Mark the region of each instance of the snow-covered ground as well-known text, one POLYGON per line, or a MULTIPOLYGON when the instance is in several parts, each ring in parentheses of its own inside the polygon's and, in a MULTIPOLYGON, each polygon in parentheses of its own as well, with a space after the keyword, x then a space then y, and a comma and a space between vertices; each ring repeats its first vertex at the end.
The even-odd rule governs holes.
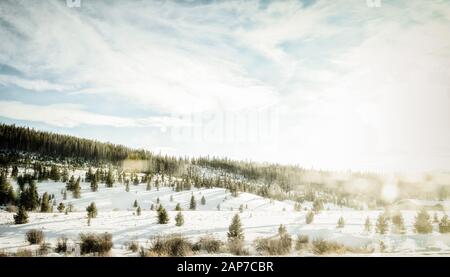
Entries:
MULTIPOLYGON (((64 236, 76 241, 80 232, 108 232, 112 234, 114 245, 112 255, 131 255, 124 245, 131 241, 137 241, 144 245, 154 235, 163 234, 180 233, 194 241, 200 236, 210 234, 225 241, 229 224, 241 205, 246 209, 240 215, 244 229, 247 246, 252 250, 252 242, 259 237, 270 237, 276 234, 280 224, 284 224, 291 235, 295 238, 297 234, 308 235, 310 239, 321 238, 338 242, 350 247, 360 247, 371 246, 376 250, 372 255, 381 255, 378 250, 381 240, 386 246, 386 252, 382 255, 450 255, 450 234, 439 234, 436 223, 432 234, 422 235, 413 233, 413 224, 416 211, 402 211, 408 233, 401 235, 395 234, 377 235, 373 231, 369 234, 364 233, 364 224, 366 217, 370 217, 373 225, 381 211, 358 211, 347 208, 343 209, 327 204, 324 211, 316 215, 312 224, 305 224, 306 212, 303 208, 309 208, 312 203, 303 203, 302 211, 294 211, 294 203, 289 201, 282 202, 268 199, 248 193, 242 193, 236 198, 222 188, 203 189, 194 189, 190 191, 175 192, 169 187, 162 187, 158 190, 153 186, 151 191, 146 191, 146 184, 135 186, 130 183, 130 191, 126 193, 124 185, 117 184, 112 188, 106 188, 101 183, 98 192, 91 192, 88 183, 82 183, 81 199, 73 199, 69 191, 64 202, 61 192, 65 187, 64 183, 50 181, 38 184, 39 195, 45 192, 54 194, 57 203, 73 204, 75 211, 66 215, 57 212, 55 207, 54 213, 29 213, 29 223, 21 225, 13 225, 13 213, 0 212, 0 250, 12 252, 29 244, 25 240, 25 233, 31 229, 42 229, 47 241, 54 244, 58 237, 64 236), (169 211, 170 221, 167 225, 156 224, 156 211, 150 211, 150 206, 157 203, 157 199, 169 211), (86 208, 91 202, 95 202, 99 211, 97 218, 93 218, 89 227, 87 222, 86 208), (183 209, 185 224, 181 227, 175 226, 174 218, 176 213, 174 209, 178 202, 183 209), (197 211, 188 211, 189 203, 192 193, 197 201, 197 211), (140 216, 135 215, 133 203, 136 199, 143 210, 140 216), (335 228, 340 215, 345 219, 345 227, 341 229, 335 228), (200 200, 204 196, 207 204, 201 205, 200 200), (216 208, 220 203, 220 211, 216 208)), ((298 254, 293 250, 292 255, 298 254)), ((442 217, 442 213, 437 214, 442 217)))

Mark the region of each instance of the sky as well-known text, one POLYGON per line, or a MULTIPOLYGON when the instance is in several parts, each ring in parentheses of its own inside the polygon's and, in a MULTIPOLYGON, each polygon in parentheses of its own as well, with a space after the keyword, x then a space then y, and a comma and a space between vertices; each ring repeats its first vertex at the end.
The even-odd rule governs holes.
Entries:
POLYGON ((143 148, 159 153, 181 156, 217 156, 243 160, 262 161, 297 165, 308 168, 342 170, 401 171, 450 170, 450 1, 393 0, 289 1, 110 1, 80 0, 81 7, 69 7, 65 1, 19 1, 0 1, 0 122, 143 148))

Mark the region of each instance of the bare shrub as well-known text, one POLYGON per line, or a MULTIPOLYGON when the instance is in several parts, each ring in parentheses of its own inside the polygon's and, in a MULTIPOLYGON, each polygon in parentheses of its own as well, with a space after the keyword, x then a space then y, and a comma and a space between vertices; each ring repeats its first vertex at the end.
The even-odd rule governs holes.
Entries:
POLYGON ((194 244, 193 249, 195 251, 199 251, 203 250, 207 252, 208 253, 219 253, 223 245, 223 242, 217 239, 210 235, 207 235, 200 238, 197 243, 194 244))
POLYGON ((37 252, 39 256, 43 256, 47 255, 50 252, 51 246, 49 243, 42 242, 44 243, 41 243, 37 251, 37 252))
POLYGON ((55 248, 55 252, 58 253, 67 253, 68 249, 67 243, 68 239, 65 237, 61 237, 57 239, 57 243, 55 248))
POLYGON ((228 250, 231 254, 239 256, 244 256, 249 255, 249 251, 245 248, 244 242, 243 240, 235 239, 233 240, 229 240, 228 243, 228 250))
POLYGON ((255 242, 255 247, 258 252, 269 255, 285 255, 289 253, 292 247, 292 240, 290 236, 289 235, 285 235, 278 238, 258 238, 255 242))
POLYGON ((178 257, 182 257, 187 256, 192 254, 193 250, 193 246, 191 242, 182 236, 178 234, 174 234, 166 236, 157 236, 153 238, 151 243, 151 247, 145 256, 161 256, 178 257))
POLYGON ((135 241, 132 241, 127 243, 127 248, 128 250, 133 252, 134 253, 138 252, 139 250, 139 243, 135 241))
POLYGON ((100 234, 86 233, 88 234, 80 234, 80 241, 81 239, 80 250, 82 255, 91 253, 100 255, 104 255, 108 253, 113 246, 112 239, 112 235, 108 233, 100 234))
POLYGON ((26 240, 31 244, 39 244, 44 241, 44 233, 40 230, 34 229, 32 229, 26 232, 26 240))
POLYGON ((338 254, 342 254, 346 252, 346 247, 343 245, 336 242, 331 241, 327 241, 323 239, 316 239, 312 241, 312 247, 313 253, 320 255, 327 254, 335 253, 338 254))
POLYGON ((28 249, 18 249, 15 254, 14 256, 19 257, 33 257, 32 251, 28 249))
POLYGON ((295 243, 295 249, 298 251, 302 250, 306 248, 308 248, 307 247, 309 243, 309 237, 306 235, 298 235, 297 239, 295 243))

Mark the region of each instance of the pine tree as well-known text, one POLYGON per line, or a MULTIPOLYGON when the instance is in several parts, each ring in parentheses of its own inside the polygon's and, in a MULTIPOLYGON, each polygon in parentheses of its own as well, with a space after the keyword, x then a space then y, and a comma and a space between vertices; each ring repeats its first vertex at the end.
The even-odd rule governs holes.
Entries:
POLYGON ((389 226, 388 223, 388 217, 383 213, 382 213, 378 216, 376 224, 376 232, 383 235, 384 233, 385 235, 388 231, 389 226))
POLYGON ((11 178, 17 178, 18 176, 18 168, 17 166, 13 166, 13 168, 11 174, 11 178))
POLYGON ((345 224, 344 218, 341 216, 338 220, 337 224, 337 228, 344 228, 345 224))
POLYGON ((92 182, 92 178, 93 179, 95 175, 94 175, 91 167, 89 167, 88 170, 85 175, 85 182, 92 182))
POLYGON ((316 214, 320 212, 322 209, 323 211, 323 202, 321 200, 317 199, 313 202, 313 209, 316 214))
POLYGON ((137 215, 140 216, 141 214, 141 208, 139 205, 136 210, 137 215))
POLYGON ((91 185, 90 183, 91 190, 92 192, 96 192, 98 189, 98 181, 96 175, 92 175, 92 177, 90 177, 90 179, 91 185))
POLYGON ((160 204, 160 200, 158 196, 156 202, 158 204, 160 204))
POLYGON ((28 187, 20 194, 20 205, 24 206, 25 209, 30 211, 35 210, 38 208, 40 203, 38 194, 36 184, 34 180, 30 180, 29 183, 28 187))
POLYGON ((154 208, 154 204, 151 204, 150 210, 152 210, 153 212, 154 208))
POLYGON ((50 179, 51 179, 56 182, 60 182, 58 181, 62 178, 61 177, 59 170, 56 165, 52 165, 51 168, 50 175, 50 179))
POLYGON ((61 180, 61 181, 65 183, 66 182, 69 180, 69 173, 67 169, 68 168, 64 168, 62 173, 61 180))
POLYGON ((201 205, 205 205, 206 204, 206 200, 204 196, 202 196, 201 201, 201 205))
POLYGON ((109 168, 105 183, 106 183, 106 187, 113 187, 113 185, 115 181, 113 175, 112 169, 110 168, 109 168))
POLYGON ((11 185, 7 180, 6 173, 2 172, 0 176, 0 205, 14 204, 16 196, 15 195, 14 191, 11 185))
POLYGON ((91 202, 91 203, 86 209, 87 213, 89 218, 93 218, 97 217, 97 209, 95 203, 96 202, 91 202))
POLYGON ((406 228, 404 223, 404 219, 401 213, 400 212, 396 212, 392 217, 392 221, 394 229, 393 231, 396 233, 403 234, 406 232, 406 228))
POLYGON ((194 195, 191 196, 190 205, 190 210, 195 210, 196 208, 196 203, 194 195))
POLYGON ((369 217, 367 217, 364 225, 365 227, 365 232, 370 233, 372 228, 372 225, 369 217))
POLYGON ((182 209, 179 202, 178 204, 177 202, 176 208, 175 206, 175 211, 182 211, 182 209))
POLYGON ((28 215, 25 208, 26 207, 20 206, 18 210, 16 215, 14 215, 14 220, 15 224, 24 224, 28 222, 28 215))
POLYGON ((137 200, 135 200, 133 204, 133 207, 136 208, 139 206, 137 200))
POLYGON ((169 217, 167 212, 165 208, 160 205, 159 209, 157 214, 158 224, 167 224, 169 221, 169 217))
POLYGON ((129 183, 129 179, 128 181, 127 179, 125 187, 125 191, 128 192, 130 191, 129 183))
POLYGON ((424 234, 431 233, 432 231, 432 225, 430 220, 430 216, 426 210, 427 209, 422 209, 417 215, 415 221, 414 227, 416 232, 420 234, 424 234))
POLYGON ((67 184, 66 185, 66 189, 70 191, 72 191, 74 189, 75 183, 75 179, 73 175, 72 175, 69 180, 67 184))
POLYGON ((314 218, 314 213, 312 211, 308 211, 308 213, 306 215, 305 220, 306 224, 311 224, 313 222, 314 218))
POLYGON ((58 206, 57 210, 61 213, 64 211, 65 207, 65 206, 61 201, 60 204, 58 206))
POLYGON ((242 225, 240 219, 239 214, 235 214, 229 227, 229 232, 228 230, 227 236, 229 241, 236 241, 234 240, 243 241, 244 239, 244 233, 242 227, 242 225))
POLYGON ((239 212, 242 213, 243 213, 244 209, 244 206, 241 204, 239 208, 239 212))
POLYGON ((78 177, 77 181, 75 183, 72 191, 73 197, 77 199, 81 197, 81 190, 80 181, 80 177, 78 177))
POLYGON ((46 191, 43 195, 41 202, 41 206, 40 211, 41 212, 45 213, 50 212, 49 197, 47 192, 46 191))
POLYGON ((181 212, 178 212, 175 218, 176 224, 176 226, 180 227, 180 226, 184 225, 184 217, 181 212))

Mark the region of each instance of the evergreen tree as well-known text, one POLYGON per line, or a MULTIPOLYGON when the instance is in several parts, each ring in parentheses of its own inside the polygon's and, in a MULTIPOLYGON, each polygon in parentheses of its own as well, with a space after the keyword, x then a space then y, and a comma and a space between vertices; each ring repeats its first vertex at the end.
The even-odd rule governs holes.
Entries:
POLYGON ((69 180, 69 173, 67 169, 68 168, 64 168, 62 173, 61 180, 61 181, 65 183, 66 182, 69 180))
POLYGON ((113 175, 112 170, 110 167, 106 178, 105 184, 106 182, 106 187, 113 187, 113 185, 115 181, 113 175))
POLYGON ((392 221, 394 229, 393 231, 396 233, 403 234, 406 232, 406 229, 403 216, 402 215, 400 212, 396 212, 392 217, 392 221))
POLYGON ((28 215, 26 211, 25 207, 21 206, 19 206, 19 208, 16 214, 15 216, 14 214, 14 220, 15 224, 24 224, 28 222, 28 215))
POLYGON ((60 204, 58 206, 57 210, 61 213, 65 210, 65 206, 61 201, 60 204))
POLYGON ((430 216, 426 210, 427 209, 421 209, 423 210, 419 211, 416 217, 414 227, 416 232, 420 234, 424 234, 431 233, 432 231, 432 225, 430 220, 430 216))
POLYGON ((40 201, 39 203, 39 198, 35 181, 30 179, 28 187, 20 194, 20 205, 24 206, 25 209, 30 211, 35 210, 39 207, 40 201))
POLYGON ((137 200, 135 200, 133 204, 133 207, 136 208, 139 206, 137 200))
POLYGON ((16 196, 15 195, 13 188, 9 182, 7 180, 6 174, 7 173, 3 172, 0 175, 0 205, 14 204, 16 196))
POLYGON ((128 192, 130 191, 129 182, 129 180, 127 180, 125 186, 125 191, 128 192))
POLYGON ((139 205, 136 210, 137 215, 140 216, 141 214, 141 208, 139 205))
POLYGON ((182 209, 179 202, 178 204, 177 202, 176 208, 175 206, 175 211, 182 211, 182 209))
POLYGON ((47 192, 46 191, 43 195, 42 199, 41 200, 41 207, 40 211, 44 213, 50 212, 49 197, 47 192))
POLYGON ((308 213, 306 215, 305 220, 306 224, 311 224, 313 222, 314 218, 314 213, 312 211, 308 211, 308 213))
POLYGON ((154 204, 151 204, 150 210, 152 210, 153 212, 154 208, 154 204))
POLYGON ((98 181, 96 175, 91 175, 90 180, 91 184, 90 182, 91 191, 93 192, 96 192, 98 189, 98 181))
POLYGON ((61 176, 59 170, 56 165, 52 165, 51 168, 50 175, 50 179, 51 179, 56 182, 59 182, 61 178, 61 176))
POLYGON ((196 203, 194 195, 191 196, 190 205, 190 210, 195 210, 196 208, 196 203))
POLYGON ((229 227, 229 232, 228 230, 227 236, 229 241, 233 241, 237 240, 242 241, 244 240, 244 233, 242 227, 242 225, 240 219, 239 214, 235 214, 229 227))
POLYGON ((86 209, 88 216, 88 218, 93 218, 97 217, 97 209, 95 203, 96 202, 91 202, 91 203, 86 209))
POLYGON ((178 212, 175 218, 176 224, 176 226, 180 227, 180 226, 184 225, 184 217, 181 212, 178 212))
POLYGON ((242 213, 243 213, 244 209, 244 206, 241 204, 239 208, 239 212, 242 213))
POLYGON ((85 175, 85 182, 90 182, 92 183, 93 176, 94 177, 96 176, 94 175, 91 167, 89 167, 88 170, 85 175))
POLYGON ((338 220, 337 224, 337 228, 344 228, 345 224, 344 218, 341 216, 340 217, 338 220))
POLYGON ((18 168, 17 166, 13 166, 13 168, 11 174, 11 178, 17 178, 18 176, 18 168))
POLYGON ((381 213, 378 217, 377 219, 376 226, 376 232, 383 235, 384 233, 385 235, 388 231, 389 226, 388 223, 388 218, 385 213, 381 213))
POLYGON ((70 191, 72 191, 74 189, 75 185, 75 179, 73 175, 72 175, 69 180, 67 184, 66 185, 66 189, 70 191))
POLYGON ((160 204, 160 200, 158 196, 156 202, 158 204, 160 204))
POLYGON ((80 177, 78 177, 77 181, 75 183, 73 188, 72 193, 73 198, 76 198, 77 199, 81 197, 81 190, 80 181, 80 177))
POLYGON ((206 204, 206 200, 204 196, 202 196, 201 201, 201 205, 205 205, 206 204))
POLYGON ((167 212, 165 208, 160 205, 159 209, 157 214, 158 224, 167 224, 169 221, 169 217, 167 212))
POLYGON ((367 217, 364 225, 365 227, 365 232, 370 233, 372 228, 372 225, 369 217, 367 217))
POLYGON ((323 211, 323 202, 321 200, 317 199, 313 202, 313 209, 315 213, 319 213, 322 209, 323 211))

